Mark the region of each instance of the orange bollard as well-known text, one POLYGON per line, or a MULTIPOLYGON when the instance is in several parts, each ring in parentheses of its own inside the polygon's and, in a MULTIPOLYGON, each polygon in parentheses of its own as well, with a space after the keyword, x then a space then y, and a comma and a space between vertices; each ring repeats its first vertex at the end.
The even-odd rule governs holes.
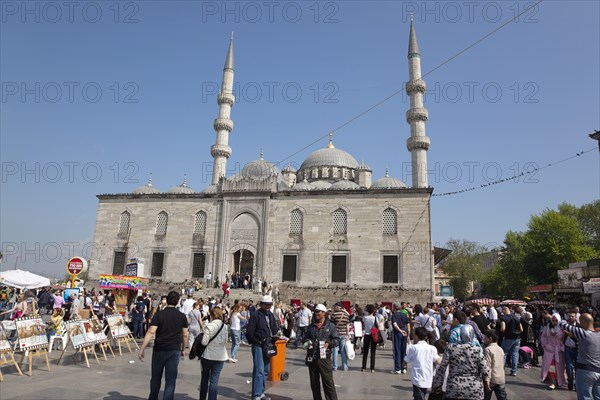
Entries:
POLYGON ((270 369, 268 377, 268 380, 274 382, 284 381, 287 380, 288 375, 285 371, 285 367, 286 347, 287 341, 285 340, 279 339, 275 341, 275 345, 277 349, 277 354, 271 358, 270 363, 270 369))

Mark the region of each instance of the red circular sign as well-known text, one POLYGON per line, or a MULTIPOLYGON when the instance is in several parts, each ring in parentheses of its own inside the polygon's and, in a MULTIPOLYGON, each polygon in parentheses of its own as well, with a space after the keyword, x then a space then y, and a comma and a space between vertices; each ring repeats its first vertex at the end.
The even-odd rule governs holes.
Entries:
POLYGON ((67 266, 67 272, 72 275, 77 275, 81 273, 84 268, 85 262, 85 260, 78 257, 74 257, 69 260, 67 266))

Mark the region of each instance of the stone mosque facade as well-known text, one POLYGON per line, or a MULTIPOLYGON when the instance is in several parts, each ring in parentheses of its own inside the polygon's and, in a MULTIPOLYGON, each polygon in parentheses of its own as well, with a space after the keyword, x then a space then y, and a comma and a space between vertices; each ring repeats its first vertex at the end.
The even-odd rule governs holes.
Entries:
POLYGON ((232 93, 234 78, 233 36, 230 42, 224 67, 221 91, 217 98, 219 113, 213 124, 217 139, 209 151, 214 159, 212 184, 197 193, 184 182, 163 193, 150 182, 128 194, 100 194, 93 242, 102 250, 93 255, 89 278, 97 278, 101 274, 123 275, 129 257, 142 257, 145 261, 144 276, 166 282, 180 282, 202 278, 210 271, 214 277, 223 277, 229 272, 251 273, 280 287, 282 298, 300 298, 317 301, 337 301, 344 299, 359 302, 404 300, 414 302, 432 301, 434 280, 430 216, 430 200, 432 189, 428 186, 426 154, 430 143, 425 131, 428 114, 423 104, 425 84, 421 77, 420 55, 414 27, 411 20, 408 52, 409 78, 406 89, 411 101, 406 116, 411 131, 406 143, 412 158, 412 187, 387 174, 374 181, 370 167, 334 145, 331 132, 328 145, 308 155, 297 171, 288 165, 282 170, 262 157, 247 164, 234 176, 225 176, 226 164, 233 152, 228 139, 234 128, 231 114, 235 99, 232 93))

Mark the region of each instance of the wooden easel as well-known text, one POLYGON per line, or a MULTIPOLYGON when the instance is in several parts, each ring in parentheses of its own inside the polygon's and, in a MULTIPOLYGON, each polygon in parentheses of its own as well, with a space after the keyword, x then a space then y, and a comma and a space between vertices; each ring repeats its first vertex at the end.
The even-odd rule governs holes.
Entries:
POLYGON ((47 346, 42 347, 35 349, 27 349, 23 354, 19 363, 19 366, 21 366, 26 356, 28 356, 29 368, 29 376, 32 376, 32 371, 33 357, 39 357, 44 356, 47 367, 49 372, 51 371, 48 357, 47 346))
POLYGON ((110 345, 110 341, 107 339, 104 340, 98 343, 98 345, 103 354, 105 361, 107 361, 107 358, 105 349, 108 349, 114 358, 116 358, 116 357, 112 349, 112 346, 110 345))
POLYGON ((128 334, 128 335, 116 337, 115 340, 116 340, 119 352, 119 355, 122 356, 122 350, 121 346, 122 344, 126 345, 130 353, 133 352, 129 342, 133 342, 137 347, 137 345, 131 334, 128 334))
MULTIPOLYGON (((14 352, 11 348, 11 350, 6 350, 0 351, 0 367, 13 364, 16 368, 20 376, 21 374, 22 376, 22 372, 19 366, 14 357, 14 352)), ((4 381, 3 380, 3 376, 0 370, 0 382, 4 381)))
POLYGON ((90 367, 88 356, 88 353, 92 353, 95 358, 98 364, 100 364, 99 360, 96 353, 94 349, 94 345, 91 345, 87 346, 83 346, 76 350, 76 351, 73 355, 74 359, 77 354, 77 353, 81 351, 83 353, 86 364, 89 369, 90 367))

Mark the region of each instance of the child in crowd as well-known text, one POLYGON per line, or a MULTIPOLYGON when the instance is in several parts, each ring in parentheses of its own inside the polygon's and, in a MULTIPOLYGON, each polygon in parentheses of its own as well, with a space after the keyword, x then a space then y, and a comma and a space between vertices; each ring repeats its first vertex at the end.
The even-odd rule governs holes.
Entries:
POLYGON ((490 368, 490 374, 487 381, 484 382, 484 400, 490 400, 493 392, 498 400, 506 400, 507 396, 505 388, 504 353, 501 347, 497 345, 498 335, 496 331, 490 329, 485 332, 484 342, 485 346, 485 358, 490 368))
POLYGON ((435 347, 427 343, 428 331, 423 327, 419 327, 415 329, 415 334, 419 341, 408 350, 405 359, 409 363, 411 363, 411 379, 413 387, 413 400, 426 400, 427 390, 431 388, 434 375, 434 365, 438 360, 438 353, 435 347))

